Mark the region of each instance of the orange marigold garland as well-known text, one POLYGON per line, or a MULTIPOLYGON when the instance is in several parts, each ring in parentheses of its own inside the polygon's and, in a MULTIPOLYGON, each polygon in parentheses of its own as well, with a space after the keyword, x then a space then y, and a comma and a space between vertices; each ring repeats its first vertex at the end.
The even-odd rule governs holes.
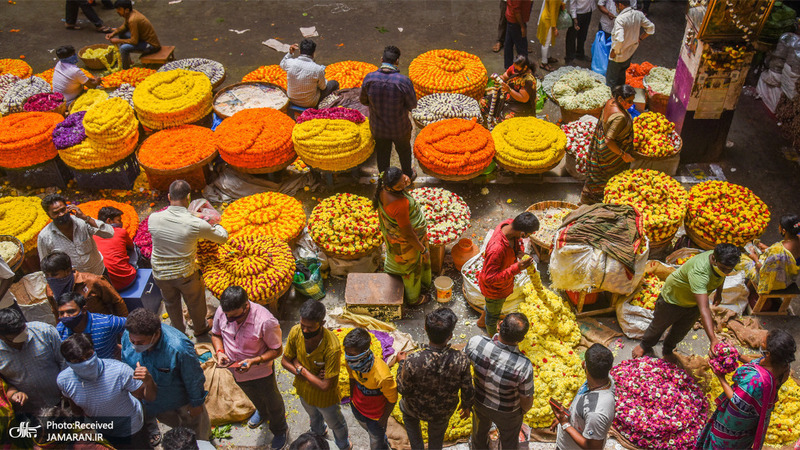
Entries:
POLYGON ((31 77, 33 73, 32 67, 26 62, 20 59, 0 59, 0 75, 8 74, 12 74, 22 79, 31 77))
POLYGON ((247 74, 242 78, 242 82, 259 81, 271 83, 282 87, 284 90, 287 89, 287 73, 278 65, 268 65, 266 66, 262 66, 255 70, 247 74))
POLYGON ((437 174, 448 175, 469 175, 482 171, 490 164, 495 154, 494 142, 490 132, 485 128, 477 124, 477 120, 467 120, 454 118, 433 123, 425 127, 418 135, 414 144, 414 153, 420 164, 437 174))
POLYGON ((107 89, 115 89, 126 83, 135 87, 147 77, 156 72, 154 69, 140 68, 129 68, 131 69, 122 70, 103 77, 102 82, 102 86, 107 89))
POLYGON ((270 108, 254 108, 240 111, 222 121, 215 131, 217 138, 217 147, 222 158, 228 163, 235 167, 251 169, 277 168, 289 164, 297 158, 292 141, 292 132, 295 122, 284 113, 270 108))
POLYGON ((170 128, 156 132, 145 140, 139 148, 138 157, 140 163, 144 166, 160 170, 177 170, 197 163, 213 155, 216 151, 216 136, 213 131, 207 128, 194 125, 184 125, 178 127, 170 128))
POLYGON ((50 112, 21 112, 0 118, 0 167, 12 169, 29 167, 49 161, 57 156, 57 151, 52 139, 52 133, 58 123, 65 119, 62 115, 50 112))
POLYGON ((488 79, 487 71, 481 60, 477 56, 461 51, 446 49, 430 50, 420 55, 412 61, 409 67, 409 76, 414 86, 418 98, 434 93, 441 92, 461 93, 479 100, 483 95, 488 79))
POLYGON ((96 200, 79 204, 78 206, 81 210, 83 212, 90 217, 97 219, 100 209, 104 207, 113 207, 118 209, 123 212, 122 218, 123 227, 131 238, 132 239, 136 234, 139 223, 139 217, 134 207, 128 204, 118 202, 111 200, 96 200))
POLYGON ((287 195, 275 192, 265 192, 244 197, 235 201, 226 208, 222 215, 220 224, 228 231, 231 238, 244 235, 265 235, 272 236, 284 241, 288 241, 299 235, 305 225, 306 217, 300 202, 294 198, 287 195))
POLYGON ((346 89, 360 87, 364 78, 367 74, 378 70, 378 67, 372 64, 361 62, 348 60, 338 62, 327 66, 325 70, 325 76, 327 80, 334 80, 339 82, 339 89, 346 89))

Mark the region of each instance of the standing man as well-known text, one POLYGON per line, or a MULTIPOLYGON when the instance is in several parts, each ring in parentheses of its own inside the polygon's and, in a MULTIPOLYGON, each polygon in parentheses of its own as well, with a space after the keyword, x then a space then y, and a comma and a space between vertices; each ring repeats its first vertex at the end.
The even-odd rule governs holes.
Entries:
POLYGON ((609 349, 600 344, 593 344, 585 353, 585 359, 582 366, 588 379, 579 389, 571 404, 568 414, 550 404, 556 418, 551 428, 551 432, 558 424, 556 447, 560 449, 603 449, 615 415, 615 398, 613 380, 608 376, 613 364, 613 354, 609 349))
POLYGON ((383 53, 381 66, 378 71, 367 74, 362 83, 360 102, 369 106, 370 129, 375 142, 375 149, 377 156, 378 171, 381 173, 390 167, 392 144, 397 152, 403 173, 413 180, 416 176, 412 168, 412 157, 410 140, 412 127, 408 113, 417 106, 416 94, 411 80, 406 76, 399 73, 400 50, 394 46, 386 46, 383 53))
POLYGON ((576 58, 583 61, 587 61, 591 60, 585 55, 585 43, 587 36, 589 27, 596 4, 596 0, 568 0, 567 3, 569 12, 573 22, 571 27, 567 30, 566 37, 566 49, 565 64, 569 64, 576 58))
POLYGON ((319 436, 324 436, 326 432, 325 423, 332 429, 337 447, 341 450, 347 449, 351 447, 348 437, 348 427, 339 407, 340 395, 338 383, 341 355, 341 347, 337 338, 332 332, 324 327, 326 312, 325 304, 309 298, 299 309, 300 323, 292 328, 289 333, 285 350, 281 363, 284 368, 294 375, 294 385, 303 407, 309 415, 311 432, 319 436))
POLYGON ((309 39, 304 39, 298 44, 291 45, 289 51, 280 62, 280 66, 287 74, 287 95, 292 103, 303 108, 315 108, 321 100, 339 88, 339 83, 334 80, 326 80, 325 73, 325 66, 315 63, 313 59, 316 47, 315 42, 309 39))
MULTIPOLYGON (((603 31, 606 39, 610 38, 612 31, 613 31, 614 21, 619 11, 617 10, 616 0, 597 0, 597 5, 598 9, 601 13, 600 20, 600 30, 603 31)), ((631 0, 630 6, 635 8, 637 3, 635 0, 631 0)))
POLYGON ((113 288, 107 280, 100 276, 88 273, 84 273, 73 269, 70 258, 65 252, 54 252, 42 260, 41 268, 46 278, 47 287, 45 292, 57 322, 59 318, 57 299, 66 294, 73 293, 81 295, 86 301, 85 307, 88 312, 126 317, 128 313, 127 307, 120 295, 113 288))
POLYGON ((149 20, 142 14, 138 11, 133 9, 132 0, 116 0, 114 7, 118 15, 124 18, 124 23, 119 27, 111 30, 105 37, 109 42, 118 46, 123 69, 128 69, 131 65, 131 61, 130 54, 134 52, 146 55, 160 51, 161 46, 153 27, 149 20))
POLYGON ((740 260, 740 250, 732 244, 718 244, 714 249, 696 255, 668 276, 656 302, 653 318, 639 345, 632 350, 632 357, 637 358, 652 351, 667 328, 671 327, 663 343, 662 354, 664 359, 675 361, 674 351, 678 343, 684 339, 699 318, 709 339, 711 352, 719 341, 714 330, 714 323, 709 303, 709 295, 714 292, 713 305, 721 304, 723 287, 726 276, 731 273, 740 260))
POLYGON ((80 30, 82 27, 76 25, 79 9, 83 12, 87 19, 94 25, 97 32, 108 33, 112 28, 105 26, 102 20, 90 5, 87 0, 67 0, 66 2, 65 23, 66 30, 80 30))
POLYGON ((518 344, 524 339, 529 327, 528 319, 523 313, 510 313, 499 323, 500 333, 493 338, 485 336, 472 336, 465 349, 465 353, 471 361, 474 372, 475 400, 473 408, 473 417, 471 442, 474 449, 488 449, 488 432, 493 422, 497 427, 502 450, 515 449, 519 448, 519 434, 524 416, 533 404, 534 385, 532 363, 518 348, 518 344))
POLYGON ((171 182, 168 195, 170 205, 166 210, 154 213, 149 218, 149 228, 153 245, 151 259, 154 279, 162 293, 167 313, 174 328, 185 333, 186 329, 182 315, 181 296, 185 302, 190 315, 195 336, 199 336, 208 332, 211 327, 206 318, 207 310, 205 296, 205 287, 196 262, 197 243, 201 238, 220 244, 226 243, 228 236, 227 232, 220 224, 213 225, 191 214, 187 208, 190 202, 189 196, 191 189, 188 183, 182 179, 171 182))
POLYGON ((151 375, 145 367, 138 366, 135 370, 120 361, 100 358, 94 350, 91 340, 85 334, 77 333, 64 340, 60 347, 60 351, 69 366, 58 375, 57 382, 61 392, 69 401, 75 415, 95 419, 102 423, 110 421, 113 426, 103 431, 103 436, 116 448, 140 449, 149 447, 147 432, 144 426, 143 407, 139 400, 155 401, 157 387, 151 375))
POLYGON ((110 359, 119 359, 121 337, 125 330, 126 318, 110 315, 90 313, 86 309, 86 300, 82 295, 74 293, 66 293, 57 299, 59 322, 56 327, 63 341, 73 334, 83 334, 91 339, 93 349, 99 358, 110 359))
POLYGON ((497 53, 504 47, 506 32, 507 24, 507 20, 505 16, 505 12, 507 7, 507 0, 499 0, 500 15, 500 19, 498 25, 497 40, 494 45, 492 49, 493 52, 497 53))
POLYGON ((449 343, 458 319, 451 309, 442 306, 428 314, 425 321, 425 330, 429 340, 429 345, 407 356, 403 353, 398 355, 399 368, 397 375, 397 388, 402 397, 399 404, 412 449, 425 449, 420 426, 420 419, 428 422, 428 450, 441 450, 446 429, 450 418, 458 406, 463 420, 469 417, 474 398, 474 393, 469 359, 463 352, 450 348, 449 343), (459 405, 459 390, 461 400, 459 405))
POLYGON ((615 19, 611 35, 612 41, 606 78, 606 84, 611 88, 625 84, 626 78, 626 71, 630 65, 632 57, 640 42, 654 33, 655 26, 642 12, 630 7, 630 0, 616 0, 617 7, 620 12, 615 19))
POLYGON ((46 225, 38 236, 37 245, 39 258, 42 260, 53 252, 60 251, 68 254, 76 270, 102 276, 105 272, 102 256, 98 250, 92 236, 96 235, 105 239, 113 237, 114 232, 111 226, 86 215, 76 206, 67 204, 66 199, 59 194, 48 194, 42 201, 42 206, 52 222, 46 225))
POLYGON ((514 277, 532 264, 533 259, 527 258, 516 261, 524 256, 524 248, 522 240, 532 234, 539 229, 539 222, 535 215, 529 212, 525 212, 512 219, 507 219, 497 226, 485 248, 483 269, 478 273, 478 283, 482 294, 485 298, 485 307, 479 320, 478 327, 483 322, 490 337, 495 335, 497 331, 497 322, 502 312, 505 299, 514 292, 514 277))
POLYGON ((506 28, 504 48, 504 68, 507 70, 513 63, 515 49, 517 55, 528 55, 527 25, 530 15, 532 4, 532 0, 508 0, 505 12, 505 16, 507 23, 506 28))
POLYGON ((112 226, 114 230, 114 236, 109 239, 101 239, 95 236, 94 239, 99 251, 103 256, 104 265, 112 285, 117 291, 121 291, 130 286, 136 279, 138 256, 134 244, 126 229, 123 228, 122 216, 123 212, 116 208, 107 206, 100 209, 97 216, 99 220, 112 226))
POLYGON ((239 286, 229 286, 220 297, 220 305, 215 313, 211 337, 219 367, 230 369, 237 384, 253 403, 262 419, 266 419, 273 437, 270 448, 277 450, 285 447, 288 437, 288 427, 285 417, 285 408, 283 399, 277 386, 276 378, 273 368, 273 361, 282 354, 282 336, 279 322, 265 307, 250 301, 244 289, 239 286))
POLYGON ((84 92, 84 87, 93 88, 100 84, 102 78, 89 77, 77 67, 78 61, 78 56, 73 46, 67 45, 56 48, 56 55, 59 60, 54 69, 52 81, 53 92, 57 92, 62 94, 67 104, 72 102, 84 92))
POLYGON ((185 426, 194 430, 199 439, 206 440, 210 437, 210 421, 204 403, 207 392, 204 388, 205 377, 192 342, 185 335, 169 325, 162 324, 156 314, 143 308, 139 308, 131 312, 126 321, 126 330, 122 338, 122 361, 135 370, 144 367, 151 374, 156 374, 155 380, 159 393, 154 401, 145 400, 145 420, 151 446, 155 446, 162 439, 155 419, 171 427, 185 426))
POLYGON ((61 341, 55 327, 41 322, 26 322, 22 314, 14 308, 0 309, 0 375, 14 390, 6 394, 15 405, 15 412, 36 414, 39 409, 58 405, 61 399, 61 395, 56 380, 60 371, 66 367, 64 359, 60 352, 61 341))

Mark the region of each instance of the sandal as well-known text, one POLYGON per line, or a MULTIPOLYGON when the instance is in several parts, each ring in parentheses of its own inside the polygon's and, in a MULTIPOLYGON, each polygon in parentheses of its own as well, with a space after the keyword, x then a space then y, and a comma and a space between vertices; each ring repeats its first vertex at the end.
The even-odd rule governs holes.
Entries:
POLYGON ((492 48, 492 51, 496 53, 497 53, 503 48, 503 44, 499 43, 501 42, 496 42, 492 48))
POLYGON ((68 24, 64 27, 68 30, 81 30, 82 28, 82 27, 75 25, 70 25, 68 24))
POLYGON ((96 26, 95 31, 102 33, 109 33, 113 31, 114 30, 110 27, 108 26, 100 26, 102 27, 97 27, 96 26))
POLYGON ((150 434, 148 442, 152 449, 153 448, 154 448, 160 444, 162 440, 162 436, 159 432, 158 434, 150 434))
POLYGON ((540 65, 541 68, 549 72, 551 72, 555 70, 554 66, 553 68, 549 63, 547 64, 540 65))

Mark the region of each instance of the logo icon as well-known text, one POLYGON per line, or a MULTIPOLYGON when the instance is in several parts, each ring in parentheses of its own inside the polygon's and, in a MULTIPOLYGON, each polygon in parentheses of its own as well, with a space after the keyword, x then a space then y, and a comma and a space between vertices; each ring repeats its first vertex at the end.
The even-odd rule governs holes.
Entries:
POLYGON ((15 439, 22 438, 36 438, 38 435, 38 430, 42 425, 31 426, 28 421, 20 423, 18 427, 10 427, 9 432, 10 437, 15 439))

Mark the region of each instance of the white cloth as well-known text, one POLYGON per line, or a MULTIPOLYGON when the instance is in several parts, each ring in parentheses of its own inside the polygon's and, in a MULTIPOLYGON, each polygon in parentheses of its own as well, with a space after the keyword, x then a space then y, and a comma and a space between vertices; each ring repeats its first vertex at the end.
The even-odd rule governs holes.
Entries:
POLYGON ((623 10, 617 17, 614 22, 614 26, 611 34, 612 38, 612 45, 611 49, 616 55, 613 59, 609 54, 609 59, 618 62, 625 62, 631 58, 639 45, 639 38, 642 27, 648 35, 654 34, 655 26, 642 12, 629 7, 623 10))
MULTIPOLYGON (((602 30, 606 33, 611 34, 614 24, 614 20, 605 15, 601 13, 600 18, 600 26, 602 30)), ((617 10, 615 0, 597 0, 597 5, 605 7, 609 12, 615 16, 617 15, 617 10)), ((631 8, 636 8, 636 0, 631 0, 630 5, 631 8)))
POLYGON ((211 225, 207 222, 191 214, 186 207, 173 205, 162 211, 151 214, 149 218, 149 228, 152 238, 152 249, 151 262, 154 278, 158 280, 165 280, 176 279, 190 276, 197 271, 196 261, 197 241, 201 239, 206 239, 219 244, 226 243, 228 236, 227 231, 220 225, 211 225))
POLYGON ((95 219, 95 223, 100 226, 96 228, 75 216, 70 215, 73 225, 73 238, 69 240, 52 222, 45 226, 38 236, 37 247, 40 260, 42 260, 53 252, 58 251, 64 252, 70 257, 73 267, 80 272, 86 272, 102 276, 105 270, 102 254, 98 250, 92 235, 96 235, 104 239, 113 238, 115 229, 110 225, 95 219))
POLYGON ((69 103, 76 99, 83 91, 84 84, 88 82, 89 78, 75 65, 58 61, 55 67, 52 80, 53 91, 63 94, 66 103, 69 103))
POLYGON ((567 9, 573 19, 576 19, 578 14, 582 14, 589 13, 593 12, 596 7, 596 0, 567 0, 567 9))
POLYGON ((321 90, 324 90, 327 84, 325 76, 325 66, 315 63, 312 58, 307 55, 292 56, 291 53, 286 53, 279 66, 287 72, 287 93, 290 100, 293 104, 302 107, 316 107, 319 101, 321 90))
MULTIPOLYGON (((1 256, 0 258, 0 279, 5 280, 14 278, 14 273, 9 266, 1 256)), ((13 305, 17 301, 9 289, 5 294, 0 300, 0 309, 6 308, 13 305)))

